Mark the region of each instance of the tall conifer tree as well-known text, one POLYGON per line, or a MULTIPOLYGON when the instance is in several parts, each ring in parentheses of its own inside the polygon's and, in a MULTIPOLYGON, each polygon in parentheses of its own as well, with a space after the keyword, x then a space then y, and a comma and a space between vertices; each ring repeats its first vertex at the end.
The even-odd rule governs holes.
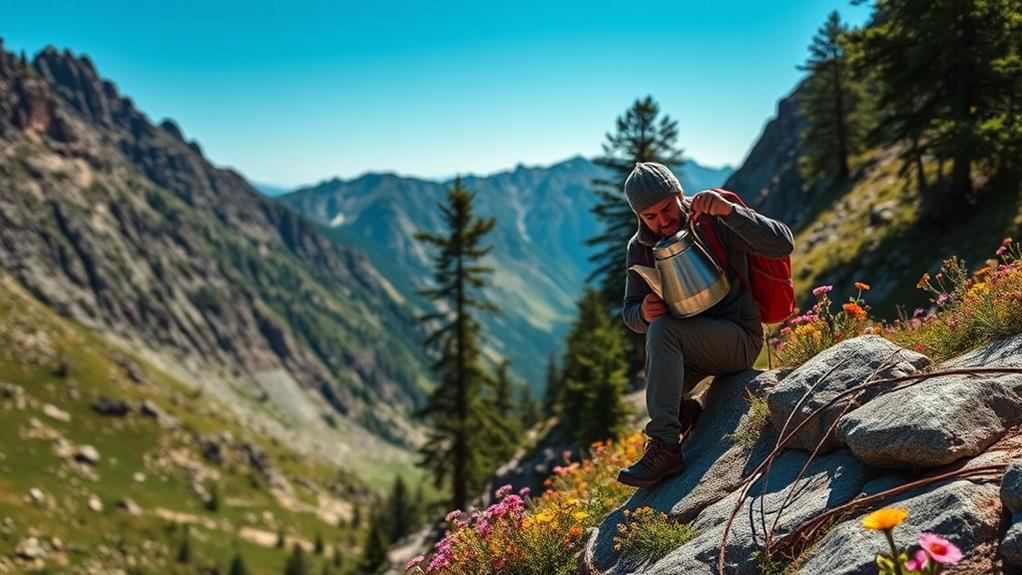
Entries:
POLYGON ((627 389, 625 346, 621 331, 612 324, 598 291, 586 289, 578 305, 578 316, 568 334, 563 374, 564 386, 563 414, 574 437, 581 445, 620 435, 629 413, 623 401, 623 395, 627 389))
POLYGON ((811 73, 805 83, 800 111, 806 121, 806 128, 801 137, 805 153, 802 159, 803 172, 811 182, 829 176, 844 181, 849 175, 849 156, 861 149, 864 119, 859 110, 863 101, 861 86, 852 76, 845 45, 848 28, 841 20, 837 11, 833 11, 814 37, 809 47, 810 57, 800 69, 811 73))
POLYGON ((946 228, 973 200, 973 167, 990 159, 1005 128, 1013 101, 1017 101, 1019 45, 1018 31, 1022 10, 1017 0, 876 0, 873 25, 866 27, 860 36, 863 68, 874 73, 877 81, 880 145, 899 146, 904 163, 921 166, 923 157, 951 163, 949 176, 930 185, 920 168, 921 216, 932 224, 946 228))
POLYGON ((596 266, 589 279, 597 281, 599 292, 607 308, 615 313, 619 312, 623 301, 626 266, 625 252, 627 243, 636 230, 637 218, 630 208, 623 193, 623 184, 637 162, 657 162, 667 165, 677 172, 682 166, 681 149, 677 147, 678 130, 676 121, 665 115, 661 116, 659 106, 650 95, 634 102, 630 108, 616 120, 616 131, 606 135, 602 156, 596 159, 595 163, 610 170, 610 177, 593 180, 593 190, 599 198, 592 210, 603 226, 602 232, 586 241, 590 245, 598 247, 591 259, 596 266))
POLYGON ((439 205, 447 228, 447 234, 420 232, 416 237, 438 249, 434 259, 434 287, 420 292, 435 303, 438 311, 420 318, 432 329, 424 344, 438 354, 433 366, 440 379, 420 413, 429 426, 428 438, 421 450, 423 466, 431 472, 438 487, 449 479, 452 486, 454 508, 464 509, 472 493, 483 488, 489 472, 499 463, 493 449, 509 437, 505 422, 480 392, 487 378, 480 365, 480 324, 477 314, 498 311, 481 292, 487 285, 491 269, 479 263, 492 249, 481 242, 494 227, 495 219, 477 217, 473 209, 474 193, 466 189, 459 177, 447 194, 447 203, 439 205))

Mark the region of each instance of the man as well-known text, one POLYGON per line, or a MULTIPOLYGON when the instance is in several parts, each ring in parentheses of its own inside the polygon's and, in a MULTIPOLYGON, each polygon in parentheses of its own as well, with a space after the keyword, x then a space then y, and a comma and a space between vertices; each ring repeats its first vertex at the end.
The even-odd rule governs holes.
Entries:
POLYGON ((706 376, 734 373, 751 368, 763 346, 763 332, 759 311, 751 293, 735 275, 740 274, 748 281, 748 252, 776 259, 789 255, 794 247, 792 233, 786 225, 730 202, 715 191, 703 191, 690 198, 686 197, 680 183, 667 167, 657 162, 637 163, 625 183, 624 191, 630 206, 638 217, 638 230, 628 243, 627 264, 653 265, 652 246, 662 238, 671 236, 688 225, 689 218, 703 214, 714 217, 712 224, 728 257, 729 292, 720 302, 701 314, 682 319, 670 316, 664 303, 635 272, 628 272, 622 314, 626 325, 633 331, 646 334, 646 406, 650 420, 645 429, 648 439, 642 459, 619 472, 619 482, 636 487, 652 487, 665 477, 679 473, 683 470, 680 434, 692 427, 699 410, 698 402, 683 399, 700 380, 706 376))

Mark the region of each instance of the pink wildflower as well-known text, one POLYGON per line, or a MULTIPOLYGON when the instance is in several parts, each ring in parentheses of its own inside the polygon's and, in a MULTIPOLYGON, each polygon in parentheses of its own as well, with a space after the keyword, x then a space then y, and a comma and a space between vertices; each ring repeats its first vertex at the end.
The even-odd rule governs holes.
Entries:
POLYGON ((519 490, 518 495, 523 498, 528 496, 531 492, 531 489, 528 487, 523 487, 523 488, 519 490))
POLYGON ((913 318, 917 318, 921 316, 926 312, 923 308, 916 308, 913 313, 913 318))
POLYGON ((919 540, 919 544, 935 562, 945 565, 958 563, 963 556, 960 550, 953 544, 947 540, 933 533, 921 533, 919 540))
POLYGON ((917 342, 913 345, 913 349, 918 352, 921 352, 925 351, 925 347, 923 343, 921 342, 917 342))
POLYGON ((818 297, 831 291, 832 291, 833 287, 832 285, 822 285, 813 289, 812 292, 814 296, 818 297))
POLYGON ((418 566, 425 561, 425 555, 419 554, 410 560, 406 565, 404 569, 406 572, 418 566))
POLYGON ((446 515, 445 520, 448 523, 452 523, 456 520, 460 518, 462 514, 461 510, 452 510, 446 515))
POLYGON ((498 500, 502 499, 508 495, 512 492, 512 487, 510 484, 506 484, 497 489, 495 496, 498 500))
POLYGON ((1003 255, 1007 250, 1006 246, 1001 246, 996 249, 995 253, 998 257, 999 256, 1003 255))
POLYGON ((921 549, 916 552, 915 557, 905 562, 905 568, 911 571, 922 571, 928 565, 928 556, 924 550, 921 549))
POLYGON ((940 293, 936 299, 936 303, 938 306, 942 305, 947 302, 950 298, 949 294, 945 293, 940 293))

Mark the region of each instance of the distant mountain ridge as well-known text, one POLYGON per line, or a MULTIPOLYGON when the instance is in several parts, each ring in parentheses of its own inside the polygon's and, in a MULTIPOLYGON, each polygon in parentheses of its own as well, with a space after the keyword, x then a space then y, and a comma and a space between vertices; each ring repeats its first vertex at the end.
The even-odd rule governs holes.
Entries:
POLYGON ((171 120, 154 126, 111 82, 100 77, 89 58, 47 48, 28 63, 3 50, 0 43, 0 266, 45 304, 72 319, 162 359, 161 366, 180 369, 231 405, 251 407, 249 415, 339 462, 349 458, 351 448, 371 449, 383 458, 394 456, 358 426, 398 443, 414 444, 416 431, 406 416, 421 396, 429 375, 412 312, 402 297, 359 250, 343 248, 327 240, 311 224, 258 193, 238 173, 214 167, 171 120), (399 331, 382 327, 404 325, 399 331))
MULTIPOLYGON (((486 176, 464 176, 466 186, 477 193, 476 210, 480 215, 496 217, 497 226, 486 242, 494 246, 491 264, 496 271, 492 296, 503 313, 487 319, 491 350, 514 360, 512 368, 539 392, 547 354, 559 349, 562 337, 575 313, 575 302, 592 268, 585 240, 597 234, 600 225, 590 211, 596 199, 591 187, 592 179, 607 176, 605 170, 586 158, 577 156, 547 167, 528 167, 520 164, 513 169, 486 176)), ((417 230, 443 231, 438 206, 451 182, 398 176, 390 173, 368 173, 350 180, 336 178, 274 198, 320 225, 339 243, 364 248, 374 263, 402 293, 411 294, 428 283, 431 273, 429 251, 413 237, 417 230)), ((720 185, 731 172, 731 168, 705 168, 688 160, 681 170, 681 182, 688 193, 720 185)))

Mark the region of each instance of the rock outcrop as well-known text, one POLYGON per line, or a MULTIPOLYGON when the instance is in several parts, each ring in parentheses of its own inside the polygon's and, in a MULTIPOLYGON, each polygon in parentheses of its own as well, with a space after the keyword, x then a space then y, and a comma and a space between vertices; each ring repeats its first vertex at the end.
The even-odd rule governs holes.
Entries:
POLYGON ((907 519, 894 530, 898 545, 911 548, 924 531, 944 536, 962 550, 966 558, 947 573, 974 575, 1011 572, 1022 558, 1022 405, 1017 390, 1018 376, 993 374, 924 377, 936 368, 1021 365, 1022 335, 991 343, 935 368, 925 356, 899 348, 873 335, 839 343, 791 373, 751 371, 717 379, 709 389, 702 416, 684 451, 688 465, 684 472, 651 489, 641 489, 591 531, 579 564, 580 572, 608 574, 718 574, 719 551, 724 540, 726 575, 757 574, 764 568, 757 559, 767 539, 777 542, 799 530, 805 522, 841 506, 829 525, 808 545, 800 546, 796 575, 864 575, 876 572, 875 556, 887 548, 883 535, 862 529, 862 517, 878 507, 896 506, 908 509, 907 519), (690 522, 698 535, 661 557, 640 557, 614 549, 613 537, 626 511, 646 506, 668 514, 676 521, 690 522), (849 406, 839 402, 821 414, 828 425, 814 424, 808 438, 779 452, 767 469, 760 465, 777 443, 779 430, 789 418, 801 421, 811 410, 805 406, 821 406, 844 390, 853 388, 875 373, 890 376, 918 374, 923 383, 876 387, 849 406), (751 449, 730 444, 725 438, 747 418, 746 392, 769 398, 770 422, 751 449), (843 441, 826 442, 828 452, 809 453, 832 423, 842 433, 843 441), (984 472, 945 477, 950 471, 985 468, 984 472), (725 539, 726 522, 734 512, 734 519, 725 539), (862 497, 887 496, 857 504, 862 497), (744 498, 741 488, 753 481, 744 498))

